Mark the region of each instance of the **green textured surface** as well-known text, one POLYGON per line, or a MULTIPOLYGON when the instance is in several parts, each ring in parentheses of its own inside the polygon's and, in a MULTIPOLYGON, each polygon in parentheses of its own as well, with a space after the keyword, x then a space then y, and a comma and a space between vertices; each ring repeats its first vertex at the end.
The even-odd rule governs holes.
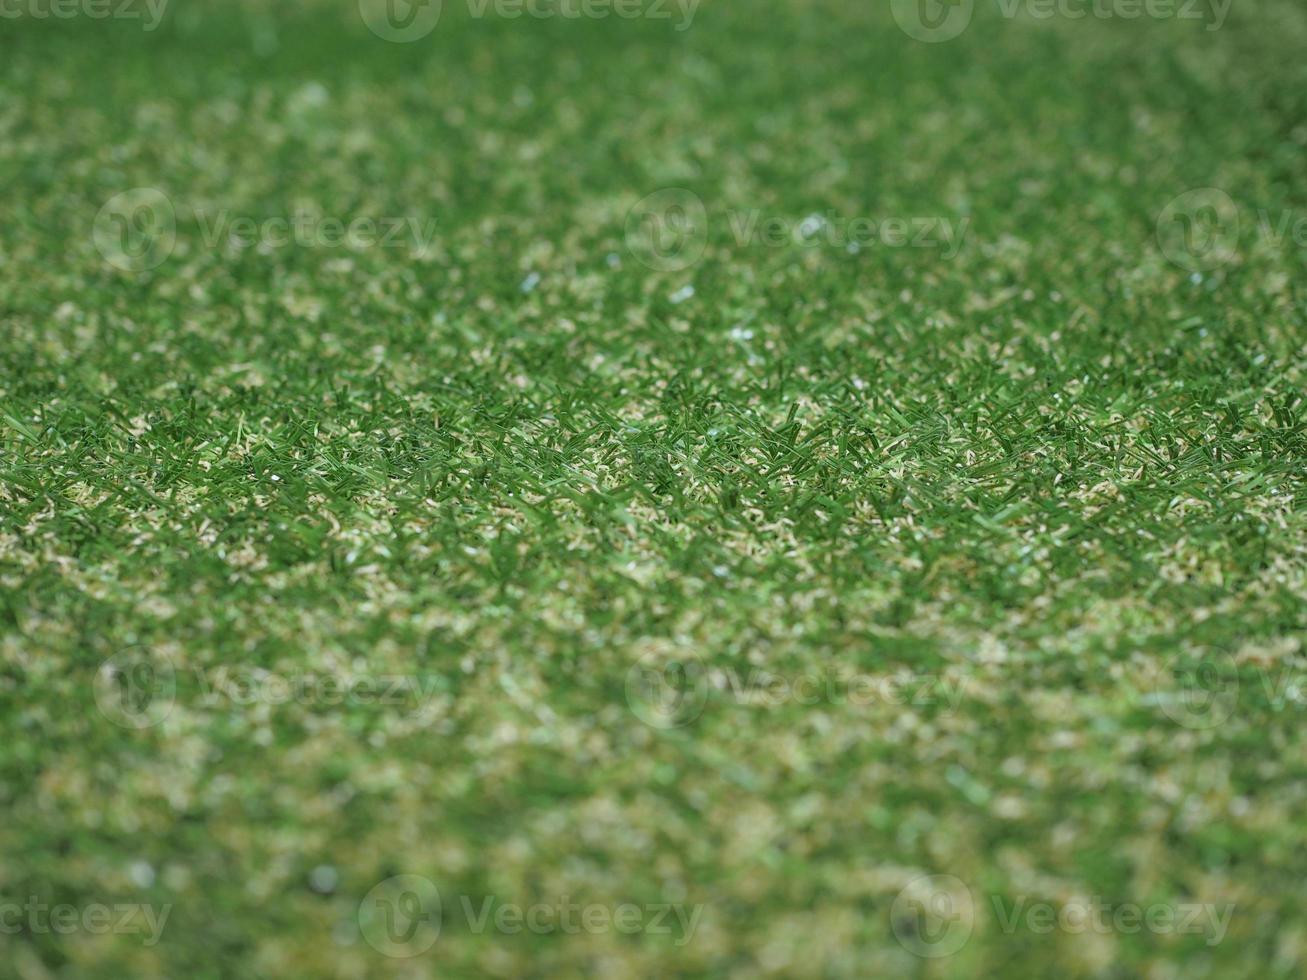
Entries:
POLYGON ((706 1, 691 19, 504 18, 448 1, 435 31, 408 45, 379 40, 352 4, 174 2, 152 32, 134 20, 0 19, 0 902, 169 907, 159 942, 123 930, 55 932, 16 912, 0 918, 0 978, 305 977, 1301 977, 1307 969, 1307 765, 1304 275, 1307 11, 1293 2, 1236 2, 1221 21, 1003 16, 985 2, 964 34, 941 44, 908 38, 884 3, 706 1), (480 930, 462 911, 492 904, 702 905, 693 934, 480 930), (1072 907, 1095 898, 1112 906, 1235 906, 1224 934, 1002 926, 1016 903, 1072 907), (388 957, 371 945, 370 889, 406 873, 435 883, 445 909, 439 939, 418 956, 388 957), (145 272, 105 261, 106 202, 135 187, 169 203, 176 245, 145 272), (226 232, 296 215, 412 222, 389 246, 240 246, 226 232), (1218 188, 1240 211, 1228 254, 1176 254, 1167 205, 1192 188, 1218 188), (667 188, 704 209, 689 251, 646 265, 637 202, 667 188), (915 955, 921 875, 952 876, 970 891, 930 897, 967 941, 949 956, 915 955), (886 220, 967 230, 957 249, 873 242, 850 251, 839 233, 886 220), (670 662, 687 666, 689 709, 661 728, 633 679, 670 662), (121 725, 107 662, 164 678, 138 728, 121 725), (817 240, 778 246, 739 233, 752 220, 794 226, 817 240), (402 677, 399 704, 367 692, 402 677), (275 704, 273 680, 309 692, 275 704))

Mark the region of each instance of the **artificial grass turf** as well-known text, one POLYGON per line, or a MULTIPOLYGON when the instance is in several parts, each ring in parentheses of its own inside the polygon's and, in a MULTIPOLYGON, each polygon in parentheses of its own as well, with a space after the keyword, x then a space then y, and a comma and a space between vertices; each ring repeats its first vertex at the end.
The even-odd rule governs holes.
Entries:
POLYGON ((1300 976, 1304 970, 1303 499, 1303 249, 1266 232, 1302 209, 1305 14, 1293 2, 1237 2, 1220 28, 1174 20, 1005 18, 984 6, 961 37, 934 45, 912 39, 878 6, 796 2, 702 5, 692 21, 477 17, 452 3, 422 41, 385 43, 348 4, 177 3, 148 34, 132 21, 27 18, 0 23, 0 314, 2 645, 0 896, 5 902, 169 908, 158 943, 129 930, 53 932, 24 912, 0 937, 0 975, 20 977, 723 976, 1300 976), (1222 938, 1171 929, 1003 928, 1018 902, 1072 907, 1096 897, 1109 904, 1235 906, 1222 938), (702 906, 692 932, 477 928, 484 898, 500 905, 702 906), (1176 262, 1157 221, 1177 195, 1211 186, 1230 196, 1243 221, 1229 262, 1176 262), (439 939, 411 958, 378 950, 373 887, 397 874, 429 879, 443 902, 439 939), (172 251, 144 272, 103 251, 106 202, 136 187, 164 195, 176 224, 172 251), (396 245, 240 244, 236 225, 298 215, 414 221, 396 245), (628 216, 650 195, 675 187, 703 205, 701 257, 653 255, 628 216), (842 240, 854 219, 967 223, 961 250, 842 240), (964 884, 939 911, 961 947, 939 957, 914 934, 922 874, 964 884), (645 701, 639 667, 684 664, 689 697, 676 713, 645 701), (816 244, 739 238, 752 218, 810 230, 816 244), (157 696, 115 710, 113 667, 157 696))

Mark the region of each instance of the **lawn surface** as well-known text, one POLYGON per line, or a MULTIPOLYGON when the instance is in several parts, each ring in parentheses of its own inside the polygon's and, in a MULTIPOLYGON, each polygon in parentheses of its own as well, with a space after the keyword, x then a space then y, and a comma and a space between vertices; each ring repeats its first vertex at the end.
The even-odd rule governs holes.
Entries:
POLYGON ((1293 233, 1307 213, 1307 10, 1289 0, 1237 0, 1223 20, 1007 17, 986 1, 958 38, 932 43, 908 36, 885 3, 709 0, 684 18, 508 17, 449 0, 434 31, 408 44, 378 38, 353 3, 174 2, 159 21, 25 16, 0 21, 0 978, 742 977, 1301 977, 1307 969, 1307 572, 1304 246, 1293 233), (1120 907, 1219 910, 1221 930, 1110 919, 1120 907), (1104 903, 1109 928, 1039 927, 1020 911, 1044 902, 1059 912, 1104 903), (86 924, 86 909, 135 907, 137 928, 86 924), (39 905, 71 905, 82 924, 56 929, 39 905), (538 928, 513 929, 513 910, 536 907, 538 928), (630 904, 635 929, 599 924, 630 904))

